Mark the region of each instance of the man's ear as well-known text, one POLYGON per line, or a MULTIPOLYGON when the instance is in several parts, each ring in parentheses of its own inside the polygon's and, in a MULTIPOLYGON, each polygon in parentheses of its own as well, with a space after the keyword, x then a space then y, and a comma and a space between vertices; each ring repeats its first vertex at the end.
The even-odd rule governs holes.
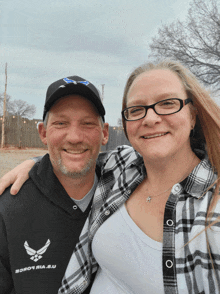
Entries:
POLYGON ((46 131, 46 127, 45 127, 43 122, 41 123, 39 123, 38 126, 38 132, 41 140, 44 145, 47 145, 46 131))
POLYGON ((102 141, 102 145, 106 145, 108 141, 109 135, 109 124, 108 123, 104 123, 103 130, 102 129, 103 136, 102 141))

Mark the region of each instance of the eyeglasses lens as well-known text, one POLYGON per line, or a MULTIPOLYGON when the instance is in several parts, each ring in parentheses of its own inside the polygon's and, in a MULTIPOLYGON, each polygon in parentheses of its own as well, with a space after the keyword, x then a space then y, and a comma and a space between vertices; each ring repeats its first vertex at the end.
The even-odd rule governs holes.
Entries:
MULTIPOLYGON (((162 115, 166 115, 171 114, 177 112, 181 109, 181 104, 179 100, 177 99, 165 99, 167 100, 160 101, 157 103, 152 107, 157 114, 162 115)), ((138 120, 144 117, 145 117, 147 110, 144 106, 135 106, 133 107, 128 108, 124 111, 124 115, 126 119, 131 120, 138 120)))

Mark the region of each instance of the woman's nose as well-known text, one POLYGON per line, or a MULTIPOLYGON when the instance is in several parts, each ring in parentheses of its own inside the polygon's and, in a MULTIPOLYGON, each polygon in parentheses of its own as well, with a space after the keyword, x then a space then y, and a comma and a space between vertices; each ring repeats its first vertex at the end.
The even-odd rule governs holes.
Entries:
POLYGON ((150 126, 155 124, 156 123, 160 122, 162 120, 161 116, 157 114, 154 110, 155 109, 149 108, 147 111, 146 115, 143 119, 142 124, 146 124, 150 126))

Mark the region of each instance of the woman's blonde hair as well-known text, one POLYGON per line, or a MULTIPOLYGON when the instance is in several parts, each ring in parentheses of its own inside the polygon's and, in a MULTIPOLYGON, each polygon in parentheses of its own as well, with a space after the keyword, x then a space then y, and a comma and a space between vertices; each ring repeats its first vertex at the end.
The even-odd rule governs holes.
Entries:
MULTIPOLYGON (((192 98, 194 106, 196 110, 196 124, 194 130, 194 135, 190 139, 192 150, 196 148, 201 149, 206 149, 210 161, 214 169, 217 174, 217 178, 215 192, 210 205, 207 216, 216 205, 219 195, 220 160, 220 109, 219 107, 210 96, 208 91, 202 86, 194 75, 190 71, 177 61, 167 60, 155 64, 151 63, 143 64, 134 70, 130 75, 125 86, 122 104, 122 110, 127 107, 127 96, 130 88, 133 82, 140 74, 156 69, 160 69, 169 70, 176 74, 181 80, 189 99, 192 98)), ((126 122, 122 117, 123 128, 127 137, 126 122)))

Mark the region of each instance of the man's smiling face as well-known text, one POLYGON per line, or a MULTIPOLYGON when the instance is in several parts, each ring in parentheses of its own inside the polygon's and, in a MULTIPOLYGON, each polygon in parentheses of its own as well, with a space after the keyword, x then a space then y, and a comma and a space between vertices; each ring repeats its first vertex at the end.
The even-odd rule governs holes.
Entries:
POLYGON ((48 147, 51 162, 55 173, 57 177, 64 176, 75 178, 85 177, 95 171, 96 162, 101 146, 107 143, 108 135, 108 131, 107 124, 102 125, 100 116, 92 103, 87 99, 79 95, 71 95, 60 99, 50 110, 47 125, 40 133, 42 140, 48 147))

